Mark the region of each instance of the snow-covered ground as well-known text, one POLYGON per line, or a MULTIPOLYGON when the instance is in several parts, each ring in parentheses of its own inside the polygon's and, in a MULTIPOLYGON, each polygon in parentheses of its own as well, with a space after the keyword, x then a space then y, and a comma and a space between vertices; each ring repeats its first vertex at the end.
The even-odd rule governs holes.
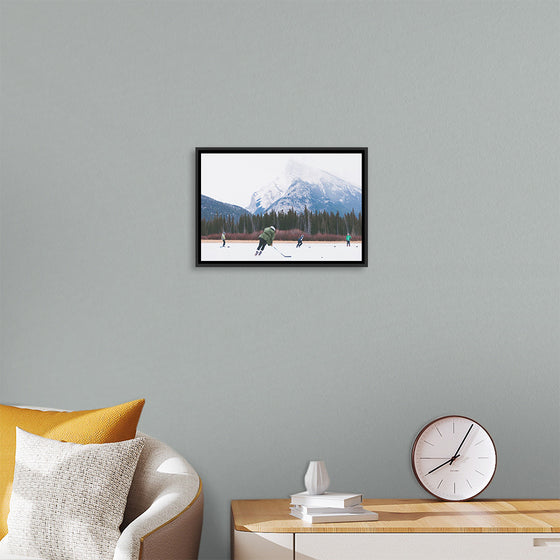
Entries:
POLYGON ((201 261, 232 261, 277 262, 281 261, 286 262, 318 261, 322 262, 337 261, 362 261, 362 247, 361 243, 352 242, 350 247, 347 247, 345 242, 304 242, 302 246, 296 249, 296 242, 275 241, 272 247, 267 245, 260 257, 255 255, 258 242, 234 241, 227 241, 224 249, 221 242, 209 241, 201 241, 201 261))

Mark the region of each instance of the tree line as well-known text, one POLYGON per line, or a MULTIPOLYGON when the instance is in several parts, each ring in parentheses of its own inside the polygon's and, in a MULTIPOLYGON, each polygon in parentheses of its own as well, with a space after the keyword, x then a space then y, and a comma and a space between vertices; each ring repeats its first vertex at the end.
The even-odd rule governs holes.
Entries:
POLYGON ((261 215, 255 214, 244 214, 237 219, 233 216, 216 215, 211 220, 201 219, 200 224, 201 236, 205 237, 220 234, 224 231, 228 234, 249 234, 260 232, 266 227, 273 225, 280 230, 299 230, 308 236, 325 234, 341 236, 350 233, 354 239, 360 239, 362 234, 362 213, 355 214, 354 210, 342 215, 338 212, 312 212, 305 208, 303 212, 299 214, 294 210, 276 212, 272 211, 261 215))

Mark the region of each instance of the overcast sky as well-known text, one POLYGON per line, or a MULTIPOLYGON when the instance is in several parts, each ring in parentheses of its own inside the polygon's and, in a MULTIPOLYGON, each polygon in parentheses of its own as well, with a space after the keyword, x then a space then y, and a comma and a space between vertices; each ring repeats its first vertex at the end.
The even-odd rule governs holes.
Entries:
POLYGON ((268 154, 254 153, 244 154, 202 153, 201 158, 201 190, 202 194, 222 202, 234 204, 244 207, 249 206, 252 193, 266 186, 280 175, 290 159, 324 170, 361 188, 361 162, 362 154, 356 153, 305 154, 297 153, 268 154))

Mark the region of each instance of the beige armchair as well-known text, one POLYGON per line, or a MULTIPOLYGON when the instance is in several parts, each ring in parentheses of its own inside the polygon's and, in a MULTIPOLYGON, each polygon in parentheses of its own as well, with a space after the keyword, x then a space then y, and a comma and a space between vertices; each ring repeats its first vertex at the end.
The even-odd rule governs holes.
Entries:
POLYGON ((167 445, 150 436, 140 433, 136 434, 145 438, 145 444, 133 480, 121 529, 122 533, 117 545, 113 560, 195 560, 198 556, 203 516, 203 499, 202 484, 198 475, 191 465, 181 456, 167 445))

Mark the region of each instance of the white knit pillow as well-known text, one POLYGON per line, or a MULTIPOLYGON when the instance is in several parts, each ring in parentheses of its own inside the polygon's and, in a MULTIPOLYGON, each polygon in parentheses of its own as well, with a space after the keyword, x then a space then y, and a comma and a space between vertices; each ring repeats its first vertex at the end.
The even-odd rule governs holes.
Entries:
POLYGON ((112 560, 120 533, 119 527, 122 521, 131 483, 144 442, 139 438, 115 443, 82 445, 47 439, 16 428, 17 436, 14 480, 8 520, 8 533, 5 539, 8 553, 43 557, 52 560, 112 560))

